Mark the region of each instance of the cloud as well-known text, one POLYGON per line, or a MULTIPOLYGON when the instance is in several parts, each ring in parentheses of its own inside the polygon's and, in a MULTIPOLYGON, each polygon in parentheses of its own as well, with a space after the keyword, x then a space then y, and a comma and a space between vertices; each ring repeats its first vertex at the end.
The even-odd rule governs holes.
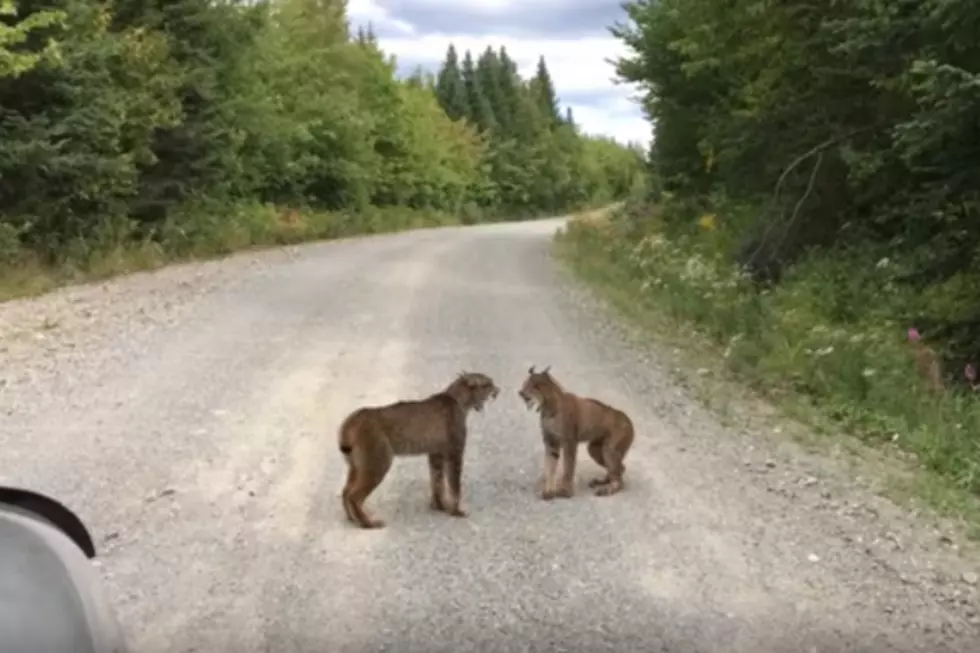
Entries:
POLYGON ((532 75, 539 57, 544 55, 562 106, 571 107, 581 128, 588 133, 609 135, 624 143, 631 140, 648 144, 652 132, 638 105, 630 100, 636 89, 614 82, 615 70, 609 61, 626 54, 626 47, 608 33, 607 26, 626 17, 617 0, 536 0, 533 4, 501 0, 466 1, 438 0, 349 0, 348 11, 352 24, 365 25, 371 23, 383 49, 397 57, 400 73, 406 73, 419 66, 435 72, 443 60, 449 44, 453 42, 460 54, 469 49, 475 57, 488 46, 505 48, 524 77, 532 75))
POLYGON ((411 23, 395 17, 386 9, 374 0, 348 0, 348 16, 353 24, 365 26, 371 24, 379 38, 383 36, 401 36, 414 34, 415 30, 411 23))
POLYGON ((618 0, 536 0, 532 2, 493 0, 475 0, 455 2, 444 0, 375 0, 377 5, 384 8, 389 14, 414 25, 424 26, 426 32, 482 34, 504 34, 532 38, 544 35, 569 39, 587 36, 599 36, 608 34, 607 27, 625 15, 618 0))

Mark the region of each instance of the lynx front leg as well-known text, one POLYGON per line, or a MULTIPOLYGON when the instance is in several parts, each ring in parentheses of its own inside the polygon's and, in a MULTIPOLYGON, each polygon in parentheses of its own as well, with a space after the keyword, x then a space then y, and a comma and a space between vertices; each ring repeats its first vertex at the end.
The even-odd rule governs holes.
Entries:
POLYGON ((428 457, 428 462, 430 473, 430 484, 431 494, 430 507, 434 510, 441 511, 445 511, 444 496, 444 470, 445 462, 443 454, 430 454, 428 457))
POLYGON ((570 442, 564 442, 562 446, 562 474, 561 481, 555 495, 561 498, 571 498, 574 494, 574 476, 578 446, 576 442, 572 441, 570 442))
POLYGON ((446 455, 445 460, 445 475, 448 482, 449 491, 447 499, 445 502, 445 510, 449 515, 457 517, 467 517, 467 513, 460 508, 461 496, 461 478, 463 462, 463 451, 453 451, 446 455))
POLYGON ((556 496, 555 485, 558 461, 560 456, 560 449, 557 442, 546 441, 544 453, 544 476, 541 494, 541 498, 545 500, 551 500, 556 496))

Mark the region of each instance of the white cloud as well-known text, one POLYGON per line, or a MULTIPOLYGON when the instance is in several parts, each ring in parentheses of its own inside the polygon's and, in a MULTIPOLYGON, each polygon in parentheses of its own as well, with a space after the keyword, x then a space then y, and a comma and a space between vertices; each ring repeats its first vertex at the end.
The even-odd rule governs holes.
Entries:
MULTIPOLYGON (((515 0, 461 0, 453 4, 466 7, 468 12, 489 15, 504 15, 521 4, 515 0)), ((447 4, 446 0, 413 0, 412 4, 417 7, 438 10, 442 8, 447 4)), ((548 4, 548 0, 539 4, 548 4)), ((555 0, 551 0, 551 4, 555 4, 555 0)))
POLYGON ((573 103, 569 103, 573 111, 575 122, 587 133, 612 137, 624 144, 630 141, 642 143, 646 148, 651 140, 652 126, 640 115, 617 115, 601 108, 573 103))
POLYGON ((568 36, 605 35, 607 26, 626 15, 620 0, 536 0, 532 3, 513 0, 375 0, 376 4, 387 8, 391 13, 412 23, 423 32, 444 31, 464 31, 470 34, 507 33, 513 35, 519 34, 534 37, 545 34, 564 34, 568 36))
POLYGON ((407 35, 415 34, 416 30, 412 25, 405 21, 393 18, 387 10, 379 5, 375 0, 348 0, 348 16, 354 24, 365 25, 371 22, 375 27, 407 35))
MULTIPOLYGON (((504 47, 524 77, 533 74, 539 57, 544 55, 559 98, 568 97, 563 105, 572 107, 576 120, 587 133, 610 135, 623 143, 630 140, 648 144, 651 130, 638 105, 628 99, 636 92, 631 86, 614 83, 615 72, 611 61, 625 53, 627 48, 616 38, 601 36, 571 39, 539 38, 521 38, 506 34, 488 35, 433 33, 419 34, 419 27, 393 20, 388 13, 373 0, 350 0, 348 12, 352 22, 358 24, 374 23, 384 35, 379 36, 380 45, 388 53, 396 55, 401 64, 413 67, 420 64, 434 71, 443 60, 449 44, 453 43, 460 55, 468 49, 476 57, 489 45, 497 49, 504 47), (402 36, 388 36, 394 32, 402 36)), ((511 9, 517 3, 498 0, 494 2, 459 3, 474 13, 499 15, 511 9)), ((447 6, 444 1, 426 0, 433 10, 447 6)), ((424 0, 414 0, 414 5, 425 4, 424 0)), ((558 0, 550 0, 557 8, 558 0)))

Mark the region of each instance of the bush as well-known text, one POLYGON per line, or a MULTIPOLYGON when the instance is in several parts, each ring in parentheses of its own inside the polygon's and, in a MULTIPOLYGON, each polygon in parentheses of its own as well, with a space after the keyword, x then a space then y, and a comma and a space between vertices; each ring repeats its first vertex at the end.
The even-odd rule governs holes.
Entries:
POLYGON ((253 3, 179 0, 161 11, 147 3, 94 3, 83 0, 58 0, 58 11, 41 10, 42 3, 0 1, 5 26, 0 31, 0 259, 7 295, 92 273, 107 274, 135 265, 156 265, 169 258, 225 254, 242 248, 436 225, 558 213, 583 202, 619 197, 627 191, 626 180, 643 166, 640 149, 582 133, 558 103, 543 59, 532 79, 522 79, 504 50, 486 49, 475 64, 468 53, 460 66, 452 46, 438 79, 420 74, 402 80, 370 30, 351 33, 344 4, 287 0, 253 3), (26 283, 25 270, 48 267, 45 283, 26 283))
POLYGON ((636 208, 618 213, 606 225, 574 221, 560 239, 564 250, 580 269, 618 285, 649 310, 666 313, 674 320, 693 327, 716 346, 722 364, 773 397, 803 397, 848 431, 869 441, 892 442, 916 456, 923 465, 961 489, 980 496, 980 402, 973 393, 959 385, 937 398, 917 371, 906 333, 910 324, 896 318, 896 307, 935 303, 936 297, 913 297, 906 288, 894 283, 890 267, 859 251, 808 257, 793 268, 778 286, 759 290, 749 277, 726 256, 721 239, 708 228, 702 233, 667 237, 663 220, 656 218, 665 210, 651 211, 639 230, 636 208))

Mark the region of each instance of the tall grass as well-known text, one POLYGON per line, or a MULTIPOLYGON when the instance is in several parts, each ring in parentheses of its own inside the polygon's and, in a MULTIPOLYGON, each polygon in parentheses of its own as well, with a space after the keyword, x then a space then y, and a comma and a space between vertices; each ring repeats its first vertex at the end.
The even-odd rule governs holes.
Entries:
POLYGON ((41 253, 20 247, 15 236, 0 229, 0 301, 41 293, 64 284, 105 278, 124 273, 157 268, 170 262, 217 257, 243 250, 364 234, 372 234, 462 223, 458 216, 432 211, 420 211, 403 208, 373 208, 357 213, 344 213, 278 208, 270 205, 246 204, 223 206, 192 204, 175 213, 152 232, 137 235, 130 224, 107 224, 94 239, 69 243, 54 253, 41 253))
POLYGON ((714 228, 715 216, 705 216, 696 230, 672 235, 654 207, 639 222, 620 213, 607 220, 572 221, 558 240, 559 250, 584 277, 627 298, 645 311, 665 316, 673 323, 695 331, 699 342, 714 345, 720 363, 772 399, 803 399, 839 428, 870 443, 894 443, 936 477, 969 495, 980 497, 980 399, 966 387, 933 393, 917 369, 906 333, 912 325, 894 317, 910 306, 936 305, 953 300, 956 282, 925 297, 910 297, 908 291, 893 283, 889 262, 856 252, 816 255, 794 266, 779 284, 760 293, 731 261, 723 238, 714 228))

